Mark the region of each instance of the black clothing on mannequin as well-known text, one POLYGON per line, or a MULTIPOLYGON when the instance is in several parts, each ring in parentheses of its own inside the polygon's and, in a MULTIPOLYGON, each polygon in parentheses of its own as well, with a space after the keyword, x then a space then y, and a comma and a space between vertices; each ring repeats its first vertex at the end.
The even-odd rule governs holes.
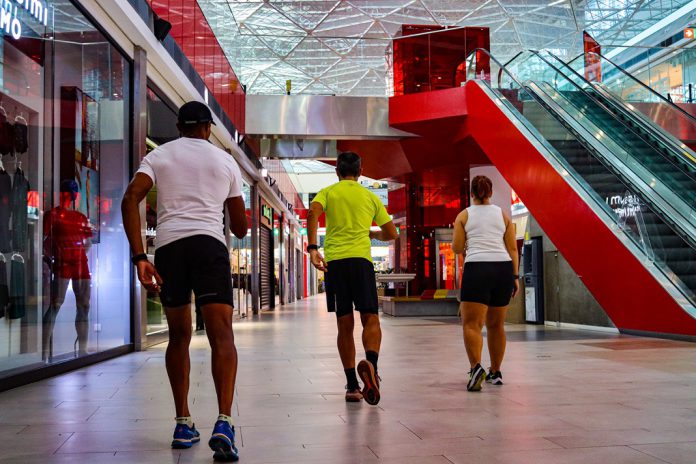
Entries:
POLYGON ((18 168, 15 173, 13 181, 11 197, 12 223, 12 250, 20 252, 25 251, 28 232, 27 219, 27 205, 28 201, 27 196, 29 189, 29 183, 21 169, 18 168))
POLYGON ((26 313, 26 296, 25 267, 25 263, 15 259, 11 260, 10 277, 9 304, 7 312, 10 319, 21 319, 26 313))
POLYGON ((0 155, 7 155, 11 154, 12 150, 13 143, 14 137, 14 133, 11 122, 8 119, 7 114, 4 108, 0 107, 0 155))
POLYGON ((27 152, 29 147, 28 144, 28 128, 26 120, 23 117, 19 116, 15 120, 14 129, 13 146, 15 154, 21 154, 27 152))
POLYGON ((0 261, 0 318, 5 317, 6 308, 9 302, 9 290, 7 282, 7 267, 5 261, 0 261))
POLYGON ((10 243, 10 228, 9 224, 11 212, 11 204, 12 182, 10 175, 3 169, 0 172, 0 252, 5 253, 12 251, 10 243))

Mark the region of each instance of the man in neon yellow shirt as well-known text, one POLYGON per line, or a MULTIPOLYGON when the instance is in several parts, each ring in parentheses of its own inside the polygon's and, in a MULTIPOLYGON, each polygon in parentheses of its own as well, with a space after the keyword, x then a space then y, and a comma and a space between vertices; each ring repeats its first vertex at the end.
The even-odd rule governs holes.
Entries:
POLYGON ((338 155, 336 171, 340 182, 321 190, 311 203, 308 218, 308 251, 314 266, 325 273, 325 280, 328 310, 336 313, 338 329, 337 346, 347 379, 346 392, 346 401, 353 402, 363 399, 374 406, 380 399, 377 365, 381 337, 375 276, 371 252, 371 240, 390 241, 397 237, 396 229, 388 213, 378 197, 357 182, 362 173, 361 158, 353 152, 345 152, 338 155), (367 357, 358 364, 358 372, 364 385, 361 392, 357 378, 355 365, 354 322, 354 309, 359 311, 363 329, 362 338, 367 357), (319 252, 317 242, 318 218, 325 213, 326 219, 325 259, 319 252), (381 231, 370 231, 373 222, 380 227, 381 231))

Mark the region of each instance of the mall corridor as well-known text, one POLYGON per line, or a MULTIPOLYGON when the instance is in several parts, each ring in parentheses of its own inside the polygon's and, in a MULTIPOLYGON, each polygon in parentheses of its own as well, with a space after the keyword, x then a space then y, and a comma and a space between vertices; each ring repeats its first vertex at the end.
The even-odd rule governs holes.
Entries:
MULTIPOLYGON (((384 342, 380 364, 384 396, 378 407, 343 402, 344 378, 335 348, 334 316, 326 312, 322 298, 314 297, 235 325, 240 362, 234 411, 242 463, 498 463, 692 463, 696 447, 696 373, 693 368, 696 358, 692 343, 622 336, 607 333, 527 326, 509 326, 509 345, 504 369, 506 385, 500 387, 486 386, 481 393, 467 393, 465 355, 456 318, 383 318, 384 342)), ((0 394, 0 460, 3 464, 66 463, 178 463, 213 462, 206 444, 216 412, 207 341, 202 333, 195 336, 192 349, 192 412, 204 440, 189 451, 169 450, 174 415, 164 365, 164 344, 0 394)))

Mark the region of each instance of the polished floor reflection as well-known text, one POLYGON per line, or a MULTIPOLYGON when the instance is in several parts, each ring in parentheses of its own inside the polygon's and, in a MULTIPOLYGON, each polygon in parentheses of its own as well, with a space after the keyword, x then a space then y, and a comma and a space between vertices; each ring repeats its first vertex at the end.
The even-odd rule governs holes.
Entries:
MULTIPOLYGON (((504 372, 506 385, 499 387, 486 386, 481 393, 466 393, 466 359, 456 319, 383 319, 384 340, 380 369, 383 380, 383 400, 377 407, 343 402, 344 377, 335 348, 335 321, 317 297, 235 325, 240 361, 235 412, 242 463, 427 463, 629 463, 693 463, 696 450, 696 350, 694 344, 581 331, 512 326, 504 372)), ((213 462, 205 444, 217 414, 206 337, 196 335, 192 350, 192 412, 205 441, 187 452, 169 450, 174 415, 164 365, 164 345, 0 394, 0 463, 65 463, 174 463, 213 462)))

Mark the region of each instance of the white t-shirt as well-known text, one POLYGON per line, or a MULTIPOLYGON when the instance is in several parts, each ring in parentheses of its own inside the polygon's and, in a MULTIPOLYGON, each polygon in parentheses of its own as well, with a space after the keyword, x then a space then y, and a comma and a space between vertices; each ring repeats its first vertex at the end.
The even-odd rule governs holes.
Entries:
POLYGON ((205 140, 183 137, 156 148, 144 158, 138 171, 150 177, 157 186, 157 210, 156 249, 180 239, 196 235, 208 235, 225 243, 224 224, 224 203, 229 198, 242 196, 242 181, 240 169, 232 156, 205 140))
POLYGON ((465 262, 505 262, 512 261, 503 239, 506 229, 505 221, 501 208, 495 205, 472 205, 467 208, 468 218, 465 225, 466 239, 466 249, 465 262))

